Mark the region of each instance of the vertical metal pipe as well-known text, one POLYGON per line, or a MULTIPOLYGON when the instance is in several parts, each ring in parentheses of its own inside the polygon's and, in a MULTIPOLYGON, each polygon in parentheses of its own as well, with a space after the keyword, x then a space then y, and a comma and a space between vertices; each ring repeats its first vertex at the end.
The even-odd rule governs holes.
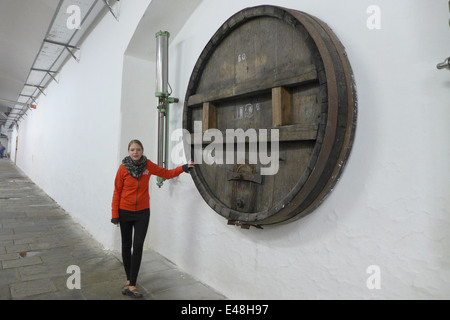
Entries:
POLYGON ((156 33, 156 49, 157 47, 156 54, 156 96, 168 96, 168 41, 170 33, 166 31, 160 31, 156 33))
POLYGON ((155 96, 159 97, 159 102, 158 109, 159 113, 158 124, 158 165, 163 167, 165 163, 165 145, 166 119, 165 121, 166 113, 166 107, 165 99, 168 95, 168 38, 170 34, 165 31, 160 31, 156 33, 156 89, 155 96))
MULTIPOLYGON (((170 33, 166 31, 159 31, 156 35, 156 85, 155 96, 158 97, 158 110, 159 114, 158 121, 158 156, 157 158, 159 166, 167 168, 168 164, 168 150, 169 122, 168 115, 169 117, 169 104, 171 103, 178 102, 178 99, 169 97, 171 93, 168 92, 168 40, 170 36, 170 33)), ((160 188, 163 183, 164 179, 158 177, 157 184, 160 188)))
POLYGON ((164 112, 159 111, 158 122, 158 152, 157 161, 158 166, 163 167, 165 167, 165 160, 164 162, 165 154, 165 142, 166 134, 165 136, 166 130, 166 121, 164 112))

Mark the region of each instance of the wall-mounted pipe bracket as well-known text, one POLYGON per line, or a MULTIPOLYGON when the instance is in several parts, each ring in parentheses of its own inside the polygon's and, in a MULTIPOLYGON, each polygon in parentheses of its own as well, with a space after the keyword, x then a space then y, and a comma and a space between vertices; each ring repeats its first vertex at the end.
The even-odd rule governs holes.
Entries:
POLYGON ((78 63, 80 60, 80 59, 76 57, 73 50, 80 50, 80 48, 78 47, 63 43, 51 40, 45 39, 44 38, 44 42, 56 45, 63 46, 71 55, 78 63))
MULTIPOLYGON (((108 8, 110 12, 117 21, 119 21, 118 14, 116 15, 114 12, 112 7, 114 7, 110 5, 109 0, 103 0, 104 3, 108 8)), ((117 2, 120 0, 115 1, 117 2)))
POLYGON ((46 96, 46 95, 43 90, 46 89, 42 86, 29 84, 24 84, 24 86, 27 86, 37 88, 42 94, 46 96))
POLYGON ((58 82, 56 78, 55 79, 55 74, 59 73, 57 71, 45 70, 46 69, 31 68, 31 71, 44 72, 48 74, 57 84, 58 82))
POLYGON ((37 103, 34 97, 29 95, 24 95, 20 94, 19 96, 28 98, 32 100, 36 105, 37 103))

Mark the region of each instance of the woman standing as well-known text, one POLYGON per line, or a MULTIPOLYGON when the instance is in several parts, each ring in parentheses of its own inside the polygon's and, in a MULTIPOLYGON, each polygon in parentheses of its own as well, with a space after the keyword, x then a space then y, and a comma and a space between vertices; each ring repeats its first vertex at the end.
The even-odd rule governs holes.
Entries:
POLYGON ((151 174, 167 179, 171 179, 179 175, 183 172, 189 172, 190 168, 194 167, 194 163, 191 160, 189 163, 171 170, 166 169, 158 166, 146 158, 143 154, 144 149, 142 143, 138 140, 132 140, 128 146, 128 156, 124 158, 117 172, 115 180, 115 185, 112 202, 112 217, 111 222, 115 224, 120 224, 122 243, 122 258, 125 271, 127 278, 127 284, 122 288, 122 293, 135 297, 142 297, 142 294, 137 291, 136 286, 136 282, 141 262, 144 242, 148 227, 150 214, 149 181, 151 174))

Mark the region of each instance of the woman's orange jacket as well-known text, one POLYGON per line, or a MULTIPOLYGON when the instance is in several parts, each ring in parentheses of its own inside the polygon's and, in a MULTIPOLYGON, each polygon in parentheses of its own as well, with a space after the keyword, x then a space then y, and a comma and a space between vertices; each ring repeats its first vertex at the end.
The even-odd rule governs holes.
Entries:
POLYGON ((144 172, 139 178, 135 178, 130 175, 123 164, 120 165, 115 178, 115 185, 112 202, 112 219, 119 218, 119 208, 128 211, 138 211, 150 208, 149 181, 151 175, 155 175, 166 179, 170 179, 180 175, 183 171, 182 166, 169 170, 158 166, 149 160, 147 160, 147 166, 144 172))

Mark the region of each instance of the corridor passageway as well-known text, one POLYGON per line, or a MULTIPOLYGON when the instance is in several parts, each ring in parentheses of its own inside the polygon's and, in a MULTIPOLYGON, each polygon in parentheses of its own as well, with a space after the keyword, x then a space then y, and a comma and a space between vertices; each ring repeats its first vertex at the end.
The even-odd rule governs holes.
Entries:
MULTIPOLYGON (((105 249, 80 225, 52 199, 29 179, 20 169, 7 159, 0 159, 0 300, 21 299, 54 300, 98 300, 121 299, 128 300, 132 298, 122 295, 121 289, 125 281, 122 263, 115 255, 105 249), (76 288, 76 274, 69 266, 79 266, 80 289, 76 288)), ((144 252, 138 287, 147 300, 220 300, 226 298, 182 271, 172 263, 154 251, 149 250, 144 252)), ((110 223, 107 218, 105 223, 110 223)))

